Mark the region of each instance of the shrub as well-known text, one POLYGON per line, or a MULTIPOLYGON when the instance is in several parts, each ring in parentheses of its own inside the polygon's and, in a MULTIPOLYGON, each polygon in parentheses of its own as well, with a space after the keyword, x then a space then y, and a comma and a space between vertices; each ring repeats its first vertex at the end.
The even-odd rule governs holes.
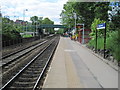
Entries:
POLYGON ((119 33, 118 32, 120 31, 112 31, 114 32, 110 33, 109 37, 107 39, 107 48, 110 49, 114 57, 117 61, 120 61, 120 54, 119 56, 120 52, 120 42, 119 33))
MULTIPOLYGON (((119 34, 120 36, 120 30, 118 34, 118 31, 113 31, 108 33, 106 34, 108 34, 106 40, 106 49, 112 50, 111 51, 111 52, 114 57, 117 61, 120 61, 120 54, 119 56, 120 52, 120 39, 119 34)), ((98 37, 97 42, 97 49, 104 49, 104 37, 100 37, 102 38, 98 37)), ((96 48, 95 47, 96 43, 96 39, 93 38, 89 41, 88 46, 96 48)))

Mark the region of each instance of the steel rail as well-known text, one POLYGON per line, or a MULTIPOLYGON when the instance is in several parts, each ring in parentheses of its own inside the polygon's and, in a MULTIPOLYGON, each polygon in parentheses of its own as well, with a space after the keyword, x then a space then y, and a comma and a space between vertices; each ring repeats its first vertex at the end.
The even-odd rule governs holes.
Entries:
POLYGON ((17 77, 30 65, 33 63, 31 62, 34 62, 46 49, 52 44, 52 40, 51 43, 46 47, 38 54, 36 56, 24 67, 14 76, 3 86, 2 86, 1 90, 5 90, 17 77))
MULTIPOLYGON (((35 45, 33 49, 29 50, 21 55, 16 57, 17 58, 12 59, 5 63, 2 62, 1 66, 0 67, 2 66, 2 68, 7 65, 14 61, 22 56, 23 56, 33 50, 39 46, 40 46, 47 42, 47 40, 44 40, 46 41, 39 43, 41 44, 37 44, 36 47, 35 45)), ((30 49, 28 48, 24 50, 30 49)), ((24 51, 23 49, 22 51, 24 51)), ((18 53, 20 53, 19 51, 18 53)), ((31 47, 30 46, 30 48, 31 48, 31 47)), ((17 53, 16 52, 16 54, 17 54, 17 53)), ((14 55, 15 55, 15 54, 14 53, 14 55)))
POLYGON ((39 83, 43 75, 46 70, 47 66, 48 66, 51 59, 54 53, 54 51, 55 51, 58 44, 58 41, 55 46, 54 47, 54 48, 51 53, 44 67, 37 80, 33 88, 33 90, 36 90, 39 83))
MULTIPOLYGON (((30 46, 29 46, 25 48, 19 50, 12 53, 10 53, 4 56, 2 56, 2 59, 4 59, 10 56, 22 51, 31 47, 37 45, 35 44, 30 46)), ((52 35, 50 35, 45 38, 50 38, 54 36, 54 34, 52 35)), ((40 43, 43 42, 42 40, 40 43)), ((37 42, 37 44, 38 44, 38 43, 37 42)))
POLYGON ((4 59, 11 56, 12 55, 13 55, 22 51, 31 47, 35 46, 36 44, 29 46, 25 48, 19 50, 8 54, 4 56, 2 56, 2 59, 4 59))

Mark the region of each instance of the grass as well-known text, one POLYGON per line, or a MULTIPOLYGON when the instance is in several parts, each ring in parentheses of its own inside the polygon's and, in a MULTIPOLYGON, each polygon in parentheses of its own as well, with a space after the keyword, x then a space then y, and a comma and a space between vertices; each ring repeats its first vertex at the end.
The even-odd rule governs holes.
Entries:
POLYGON ((31 35, 22 35, 23 38, 34 37, 31 35))
MULTIPOLYGON (((98 38, 97 41, 97 49, 104 49, 104 38, 98 38)), ((89 46, 96 47, 96 39, 92 39, 88 44, 89 46)))

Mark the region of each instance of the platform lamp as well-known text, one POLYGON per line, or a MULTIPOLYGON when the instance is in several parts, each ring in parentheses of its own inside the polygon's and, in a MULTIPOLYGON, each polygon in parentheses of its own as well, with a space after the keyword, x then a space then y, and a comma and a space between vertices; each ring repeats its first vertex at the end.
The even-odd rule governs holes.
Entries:
POLYGON ((76 13, 74 13, 75 23, 75 32, 76 30, 76 21, 77 17, 76 13))
MULTIPOLYGON (((28 11, 28 9, 24 9, 23 12, 23 25, 24 26, 25 14, 25 11, 28 11)), ((24 27, 23 26, 23 32, 24 31, 24 27)))

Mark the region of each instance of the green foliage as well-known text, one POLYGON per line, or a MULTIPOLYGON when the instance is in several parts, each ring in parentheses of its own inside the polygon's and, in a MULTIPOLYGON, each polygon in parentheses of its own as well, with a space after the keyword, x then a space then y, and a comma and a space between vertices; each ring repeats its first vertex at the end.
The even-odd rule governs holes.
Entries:
MULTIPOLYGON (((54 24, 54 22, 48 18, 44 18, 44 20, 42 20, 42 24, 54 24)), ((54 29, 52 28, 46 28, 46 32, 47 30, 50 34, 54 33, 54 29)))
POLYGON ((63 34, 64 33, 64 29, 60 29, 56 32, 59 34, 63 34))
POLYGON ((95 9, 94 7, 95 17, 96 18, 100 18, 100 20, 102 20, 107 21, 108 19, 108 10, 112 10, 111 9, 109 5, 111 3, 107 2, 96 2, 94 5, 95 9))
POLYGON ((32 37, 34 36, 31 35, 22 35, 23 38, 32 37))
POLYGON ((19 29, 14 25, 13 21, 8 18, 2 18, 2 40, 5 41, 13 39, 21 38, 21 37, 18 31, 19 29))
MULTIPOLYGON (((93 22, 92 23, 91 28, 92 32, 90 34, 91 37, 94 38, 95 38, 95 35, 97 34, 95 34, 97 27, 98 24, 105 23, 105 21, 98 19, 95 18, 93 22)), ((98 35, 98 37, 101 37, 103 35, 104 31, 104 29, 99 29, 98 31, 97 29, 98 35)))
MULTIPOLYGON (((98 38, 97 41, 97 48, 100 49, 104 49, 104 38, 102 37, 103 38, 98 38)), ((88 46, 96 47, 95 44, 96 46, 96 41, 97 40, 93 39, 89 41, 91 42, 88 43, 88 46)))
POLYGON ((38 21, 38 17, 37 16, 33 16, 29 19, 32 21, 32 25, 35 25, 38 21))
POLYGON ((88 3, 84 2, 76 2, 74 6, 74 11, 76 12, 78 17, 78 21, 81 21, 79 22, 84 23, 86 28, 90 28, 91 24, 94 19, 95 15, 94 8, 95 10, 94 4, 95 6, 95 2, 88 3))
MULTIPOLYGON (((33 16, 29 19, 32 21, 32 25, 36 25, 49 24, 54 24, 54 22, 48 18, 44 18, 43 20, 43 17, 33 16)), ((46 31, 48 31, 50 33, 54 33, 54 29, 52 28, 47 28, 46 31)), ((32 31, 35 31, 36 29, 37 28, 32 28, 31 32, 32 31)), ((28 28, 29 28, 29 27, 28 26, 28 28)))
POLYGON ((43 19, 42 24, 53 24, 55 23, 48 18, 44 18, 44 21, 43 19))
MULTIPOLYGON (((117 61, 120 61, 120 54, 119 56, 120 52, 120 47, 119 49, 120 45, 120 35, 119 37, 120 33, 120 29, 119 31, 112 31, 108 33, 106 34, 108 34, 106 40, 106 49, 111 50, 111 52, 114 57, 117 61)), ((97 45, 98 49, 104 49, 104 37, 100 37, 102 38, 98 37, 97 42, 98 40, 97 45)), ((88 44, 88 46, 94 47, 95 49, 96 41, 93 37, 88 44)))
POLYGON ((105 20, 105 22, 108 18, 108 10, 110 9, 109 4, 109 2, 93 2, 87 3, 89 2, 85 3, 87 2, 67 2, 64 6, 63 10, 64 9, 61 14, 61 16, 62 24, 67 25, 69 28, 69 24, 72 28, 74 25, 74 21, 75 21, 74 17, 74 13, 78 14, 77 15, 77 23, 84 23, 86 28, 90 28, 92 23, 95 17, 96 18, 100 18, 100 20, 105 20))
POLYGON ((112 16, 112 22, 115 28, 120 28, 120 10, 118 10, 117 14, 112 16))
POLYGON ((120 54, 119 56, 120 52, 120 39, 119 34, 120 36, 120 31, 114 31, 109 33, 109 37, 107 39, 107 48, 111 50, 113 55, 116 59, 116 60, 120 61, 120 54))
POLYGON ((66 5, 65 3, 63 8, 64 10, 63 9, 60 15, 62 18, 61 17, 61 22, 64 26, 65 25, 70 28, 70 27, 74 27, 74 23, 72 22, 75 22, 74 13, 73 14, 74 8, 73 7, 75 3, 76 2, 67 2, 66 5))

